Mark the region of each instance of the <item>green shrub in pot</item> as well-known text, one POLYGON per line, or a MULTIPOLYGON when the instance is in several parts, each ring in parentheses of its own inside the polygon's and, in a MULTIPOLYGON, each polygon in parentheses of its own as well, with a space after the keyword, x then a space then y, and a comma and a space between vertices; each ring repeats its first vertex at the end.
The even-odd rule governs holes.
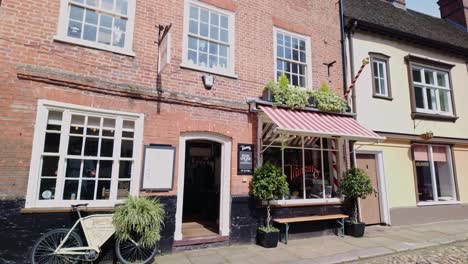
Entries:
POLYGON ((353 205, 353 214, 351 217, 351 221, 348 222, 346 227, 347 233, 353 236, 357 237, 361 237, 364 233, 365 223, 359 222, 358 202, 358 198, 365 199, 369 195, 375 192, 372 186, 371 180, 365 171, 361 169, 357 168, 352 168, 346 173, 341 182, 338 191, 338 193, 345 196, 353 205))
POLYGON ((251 187, 251 193, 253 197, 263 202, 266 202, 267 216, 264 226, 259 227, 257 238, 259 243, 260 244, 265 247, 276 247, 279 237, 279 230, 271 225, 271 221, 270 204, 272 200, 280 198, 288 194, 289 190, 285 175, 282 173, 282 169, 268 162, 254 171, 251 187))
POLYGON ((140 239, 137 242, 147 247, 155 246, 160 239, 160 235, 161 227, 163 224, 165 213, 163 206, 158 199, 143 197, 130 196, 125 200, 124 204, 116 208, 113 217, 113 223, 116 229, 115 235, 117 239, 124 240, 134 239, 136 237, 140 239))

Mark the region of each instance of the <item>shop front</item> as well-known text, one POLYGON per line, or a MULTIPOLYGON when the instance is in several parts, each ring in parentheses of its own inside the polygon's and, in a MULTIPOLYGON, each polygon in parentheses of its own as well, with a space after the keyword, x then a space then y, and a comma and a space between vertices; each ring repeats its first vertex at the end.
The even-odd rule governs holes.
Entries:
MULTIPOLYGON (((272 106, 262 101, 254 101, 251 105, 251 109, 255 109, 258 115, 257 140, 257 164, 260 165, 268 162, 280 167, 286 176, 289 187, 289 193, 280 199, 272 202, 273 207, 272 214, 273 218, 279 218, 335 214, 340 213, 347 213, 342 197, 337 193, 343 173, 351 166, 349 142, 360 140, 370 142, 377 142, 385 139, 365 128, 356 121, 351 114, 341 113, 325 113, 312 109, 295 110, 272 106)), ((297 224, 291 228, 292 237, 326 234, 332 233, 337 226, 333 220, 313 223, 297 224)), ((251 202, 249 210, 244 210, 257 217, 255 224, 260 225, 263 220, 261 211, 263 206, 251 202)), ((239 220, 234 215, 241 206, 242 200, 233 196, 233 228, 236 229, 236 224, 239 220)), ((247 218, 243 216, 240 220, 247 218)))

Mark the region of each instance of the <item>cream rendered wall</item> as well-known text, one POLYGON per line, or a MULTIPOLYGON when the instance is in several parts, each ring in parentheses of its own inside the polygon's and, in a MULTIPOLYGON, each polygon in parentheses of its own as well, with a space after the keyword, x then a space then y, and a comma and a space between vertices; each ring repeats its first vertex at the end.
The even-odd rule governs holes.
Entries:
POLYGON ((372 78, 370 64, 366 67, 356 85, 357 118, 360 123, 375 131, 392 132, 408 134, 421 134, 428 131, 433 131, 435 136, 462 138, 468 138, 468 105, 466 101, 468 97, 468 75, 466 62, 458 57, 409 44, 405 42, 360 32, 355 32, 354 37, 354 45, 355 71, 356 73, 361 65, 361 60, 369 56, 369 52, 377 52, 390 56, 390 76, 393 101, 372 98, 372 78), (409 82, 408 75, 408 68, 404 58, 408 54, 456 65, 451 71, 452 85, 455 97, 455 105, 459 119, 454 123, 448 122, 417 120, 412 120, 409 82))
POLYGON ((456 178, 458 185, 458 191, 461 203, 468 203, 468 147, 454 146, 454 157, 456 172, 456 178))
POLYGON ((358 151, 364 150, 369 151, 383 151, 384 171, 386 181, 387 193, 389 208, 404 207, 412 207, 416 206, 415 184, 414 179, 413 164, 411 158, 411 148, 409 143, 387 142, 386 143, 376 144, 367 144, 361 143, 354 145, 358 151))

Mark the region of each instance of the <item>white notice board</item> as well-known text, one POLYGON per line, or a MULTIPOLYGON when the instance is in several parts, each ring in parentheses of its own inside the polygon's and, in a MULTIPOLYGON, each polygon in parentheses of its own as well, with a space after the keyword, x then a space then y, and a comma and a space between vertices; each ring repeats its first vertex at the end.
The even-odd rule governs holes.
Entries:
POLYGON ((148 146, 145 146, 143 175, 142 180, 142 191, 169 191, 173 189, 174 174, 175 160, 175 147, 163 145, 152 145, 148 146))

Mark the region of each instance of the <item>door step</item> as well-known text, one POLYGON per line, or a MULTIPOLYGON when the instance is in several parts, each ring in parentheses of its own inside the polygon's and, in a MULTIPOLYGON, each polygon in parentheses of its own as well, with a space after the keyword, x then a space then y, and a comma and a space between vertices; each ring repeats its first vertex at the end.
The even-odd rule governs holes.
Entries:
POLYGON ((225 246, 229 244, 229 236, 221 236, 217 236, 201 237, 189 238, 181 240, 175 241, 174 242, 173 247, 174 251, 181 251, 188 250, 201 249, 211 247, 225 246))

